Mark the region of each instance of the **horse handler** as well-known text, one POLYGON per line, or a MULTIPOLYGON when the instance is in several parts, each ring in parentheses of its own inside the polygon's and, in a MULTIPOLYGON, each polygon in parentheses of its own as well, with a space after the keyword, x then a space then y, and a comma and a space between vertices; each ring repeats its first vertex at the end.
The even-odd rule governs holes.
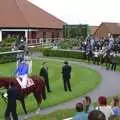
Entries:
POLYGON ((7 91, 8 97, 7 107, 5 113, 5 120, 10 120, 10 113, 12 116, 13 120, 18 120, 18 117, 16 111, 16 101, 17 95, 18 93, 16 88, 15 88, 13 83, 10 83, 9 87, 7 91))

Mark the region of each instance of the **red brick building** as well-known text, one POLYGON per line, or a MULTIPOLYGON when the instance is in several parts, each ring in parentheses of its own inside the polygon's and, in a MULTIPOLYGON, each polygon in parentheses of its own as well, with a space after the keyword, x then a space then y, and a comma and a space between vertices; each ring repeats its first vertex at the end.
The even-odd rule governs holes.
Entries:
POLYGON ((26 0, 0 0, 0 41, 8 34, 14 34, 19 35, 19 34, 24 36, 29 44, 38 44, 42 42, 44 42, 60 40, 63 38, 63 33, 62 29, 63 29, 64 22, 60 20, 59 19, 43 10, 26 0))

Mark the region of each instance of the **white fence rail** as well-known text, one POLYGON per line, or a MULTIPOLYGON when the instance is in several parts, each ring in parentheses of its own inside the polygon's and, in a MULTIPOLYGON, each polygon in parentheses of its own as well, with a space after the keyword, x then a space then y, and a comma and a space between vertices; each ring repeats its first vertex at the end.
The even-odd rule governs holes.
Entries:
POLYGON ((29 46, 34 45, 42 45, 40 46, 47 45, 51 45, 57 43, 59 41, 63 40, 63 38, 47 38, 45 39, 42 38, 38 39, 30 39, 28 40, 28 44, 29 46))

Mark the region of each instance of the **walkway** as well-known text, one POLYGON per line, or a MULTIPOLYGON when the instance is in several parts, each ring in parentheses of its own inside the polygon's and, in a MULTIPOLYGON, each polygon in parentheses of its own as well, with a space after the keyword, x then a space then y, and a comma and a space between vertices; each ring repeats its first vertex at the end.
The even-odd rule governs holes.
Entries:
MULTIPOLYGON (((104 68, 100 66, 93 65, 89 65, 81 62, 75 62, 71 61, 71 63, 78 64, 76 65, 87 67, 97 71, 102 77, 102 80, 100 85, 95 89, 87 94, 85 95, 89 95, 92 99, 93 102, 98 100, 96 99, 101 95, 107 96, 108 97, 113 96, 119 94, 120 94, 120 73, 118 72, 109 71, 104 68)), ((53 112, 60 109, 73 108, 74 108, 76 103, 81 100, 82 97, 78 97, 80 98, 77 98, 68 102, 63 103, 58 105, 56 105, 52 107, 41 109, 39 114, 41 115, 45 115, 49 113, 53 112)), ((32 113, 25 117, 30 118, 32 116, 34 116, 38 113, 33 112, 35 113, 32 113)))

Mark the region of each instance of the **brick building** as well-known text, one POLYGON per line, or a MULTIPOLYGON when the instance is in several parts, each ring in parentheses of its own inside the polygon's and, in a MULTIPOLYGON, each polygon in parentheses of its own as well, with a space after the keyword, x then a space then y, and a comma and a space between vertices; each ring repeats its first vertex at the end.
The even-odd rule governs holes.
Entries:
POLYGON ((62 29, 63 29, 64 22, 60 20, 54 16, 43 10, 26 0, 0 0, 0 41, 1 41, 8 35, 20 35, 25 37, 27 42, 30 44, 38 44, 42 42, 53 42, 57 40, 61 40, 63 37, 63 33, 62 29))

